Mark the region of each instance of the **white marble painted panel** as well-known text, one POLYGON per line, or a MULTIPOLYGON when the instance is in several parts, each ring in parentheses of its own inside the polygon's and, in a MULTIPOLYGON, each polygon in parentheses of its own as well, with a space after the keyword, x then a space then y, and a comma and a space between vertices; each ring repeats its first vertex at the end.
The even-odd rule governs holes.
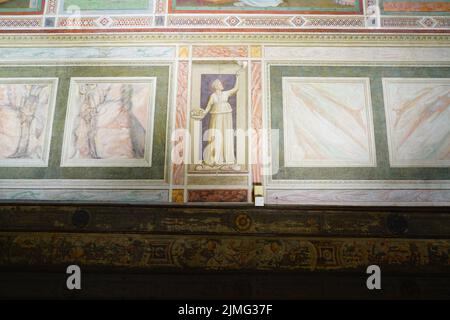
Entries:
POLYGON ((450 167, 450 79, 408 78, 383 78, 383 88, 391 167, 450 167))
POLYGON ((151 167, 151 162, 153 127, 153 111, 156 83, 156 79, 152 77, 144 78, 71 78, 69 101, 65 127, 61 166, 118 167, 151 167))
POLYGON ((0 78, 0 166, 15 167, 46 167, 48 163, 53 117, 54 113, 58 78, 0 78))
POLYGON ((175 47, 155 46, 137 46, 133 47, 66 47, 40 48, 36 47, 28 48, 16 48, 12 47, 4 48, 0 48, 0 64, 10 64, 17 61, 30 61, 35 62, 37 61, 62 62, 83 61, 81 62, 104 60, 135 60, 142 61, 164 59, 173 59, 175 56, 175 47))
POLYGON ((371 102, 370 95, 370 83, 368 78, 283 77, 283 112, 284 134, 284 159, 286 167, 371 167, 376 166, 376 160, 371 102))
POLYGON ((324 62, 329 61, 347 63, 369 62, 372 63, 384 64, 388 62, 404 63, 435 62, 446 64, 450 61, 450 49, 445 47, 439 48, 425 48, 421 47, 416 48, 396 47, 314 47, 284 46, 267 46, 265 49, 265 58, 273 60, 293 60, 305 62, 308 61, 317 61, 324 62))
POLYGON ((405 190, 401 189, 365 190, 366 189, 357 190, 353 189, 349 190, 341 189, 343 190, 298 190, 294 189, 284 190, 274 190, 267 190, 266 201, 269 204, 284 205, 282 204, 296 205, 300 204, 305 205, 355 205, 400 206, 446 206, 450 205, 450 190, 435 190, 422 189, 418 190, 410 189, 405 190))
POLYGON ((162 203, 169 202, 169 194, 168 190, 100 190, 60 189, 24 189, 18 188, 16 189, 0 189, 0 201, 22 200, 31 201, 45 201, 49 200, 56 201, 93 202, 112 203, 162 203))

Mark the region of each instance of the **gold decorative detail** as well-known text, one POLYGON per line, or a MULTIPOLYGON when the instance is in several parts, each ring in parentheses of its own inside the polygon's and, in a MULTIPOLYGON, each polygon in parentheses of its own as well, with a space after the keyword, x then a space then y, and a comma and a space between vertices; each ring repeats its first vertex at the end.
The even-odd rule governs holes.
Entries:
POLYGON ((249 230, 252 225, 252 220, 248 215, 244 214, 241 214, 236 217, 235 222, 236 226, 239 231, 245 231, 249 230))
POLYGON ((262 46, 251 46, 250 49, 250 57, 253 58, 262 58, 262 46))
POLYGON ((266 33, 239 34, 227 33, 223 34, 217 33, 204 33, 200 34, 184 33, 151 33, 135 34, 127 33, 105 34, 43 34, 39 35, 35 34, 31 35, 6 34, 0 35, 0 45, 4 45, 11 46, 11 42, 16 46, 28 46, 32 44, 57 45, 72 44, 93 45, 102 44, 106 42, 112 45, 117 45, 135 43, 164 42, 168 44, 181 41, 192 43, 207 42, 216 41, 238 43, 247 41, 264 42, 268 45, 273 44, 289 43, 291 45, 298 43, 304 46, 323 46, 328 45, 351 46, 358 46, 362 45, 369 46, 391 45, 411 47, 429 44, 435 46, 440 46, 447 47, 450 40, 450 34, 385 34, 379 33, 355 34, 319 33, 306 33, 299 33, 276 34, 266 33))
POLYGON ((189 58, 189 47, 187 46, 180 46, 179 49, 178 55, 180 59, 185 59, 189 58))
POLYGON ((262 197, 264 196, 264 187, 260 185, 255 185, 254 188, 254 196, 257 197, 257 196, 262 197))
POLYGON ((182 204, 184 203, 184 190, 180 189, 175 189, 173 190, 172 191, 172 202, 182 204))

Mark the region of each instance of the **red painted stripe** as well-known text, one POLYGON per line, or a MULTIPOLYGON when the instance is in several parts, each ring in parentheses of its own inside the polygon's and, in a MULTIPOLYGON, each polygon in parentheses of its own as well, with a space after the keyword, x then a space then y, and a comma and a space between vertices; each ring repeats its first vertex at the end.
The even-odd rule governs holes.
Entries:
POLYGON ((76 34, 81 33, 85 34, 110 33, 124 33, 128 32, 141 33, 192 33, 200 34, 209 33, 242 33, 246 32, 261 33, 290 33, 294 34, 311 33, 328 33, 336 35, 346 33, 352 33, 384 34, 387 33, 394 34, 398 33, 441 34, 450 34, 450 30, 435 30, 413 29, 300 29, 294 30, 291 28, 287 29, 269 29, 271 28, 261 29, 242 28, 234 29, 222 29, 216 28, 206 29, 166 28, 140 28, 136 29, 66 29, 44 30, 43 29, 35 30, 12 29, 8 30, 0 30, 0 33, 13 34, 21 34, 25 33, 46 35, 47 34, 76 34))

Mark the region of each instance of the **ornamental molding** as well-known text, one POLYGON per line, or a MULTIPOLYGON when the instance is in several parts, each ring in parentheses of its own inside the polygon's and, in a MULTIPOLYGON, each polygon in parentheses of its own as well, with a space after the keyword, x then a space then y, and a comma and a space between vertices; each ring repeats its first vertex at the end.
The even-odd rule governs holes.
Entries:
POLYGON ((418 33, 400 34, 378 33, 363 34, 347 33, 277 33, 243 34, 235 33, 231 34, 213 33, 209 34, 201 33, 184 33, 180 34, 162 33, 111 33, 107 34, 0 34, 0 46, 10 46, 14 43, 14 47, 41 46, 49 47, 53 46, 76 45, 94 45, 101 46, 141 44, 168 43, 211 43, 215 42, 226 43, 263 43, 267 45, 285 43, 292 45, 337 46, 355 46, 363 44, 367 46, 419 46, 423 45, 445 47, 450 46, 450 34, 430 34, 418 33))

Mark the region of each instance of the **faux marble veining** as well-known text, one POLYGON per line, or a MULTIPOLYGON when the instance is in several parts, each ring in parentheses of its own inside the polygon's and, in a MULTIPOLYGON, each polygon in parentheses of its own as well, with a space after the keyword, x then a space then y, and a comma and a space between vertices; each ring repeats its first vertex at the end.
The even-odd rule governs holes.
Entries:
POLYGON ((450 190, 403 190, 399 189, 393 190, 366 190, 362 189, 358 190, 293 190, 267 190, 267 204, 286 204, 331 205, 379 205, 383 206, 387 205, 391 206, 404 205, 421 205, 448 206, 450 203, 450 190))
POLYGON ((69 189, 53 189, 49 190, 43 189, 0 189, 0 202, 6 200, 28 200, 37 201, 41 200, 66 201, 89 202, 98 202, 131 203, 154 203, 169 202, 169 192, 166 190, 91 190, 69 189))
POLYGON ((264 50, 265 58, 272 59, 312 61, 334 61, 338 63, 359 62, 376 62, 381 63, 389 61, 394 61, 397 63, 407 62, 428 61, 428 62, 437 61, 448 62, 450 55, 450 49, 445 47, 390 47, 355 47, 305 46, 292 46, 288 47, 278 46, 267 46, 264 50))
POLYGON ((253 62, 251 66, 252 86, 251 91, 252 111, 251 109, 252 132, 252 173, 253 183, 262 183, 262 153, 263 137, 262 133, 263 127, 263 121, 262 116, 263 112, 262 95, 262 66, 261 62, 253 62))
POLYGON ((387 121, 391 166, 432 166, 450 166, 450 79, 415 79, 383 78, 386 116, 387 121))
POLYGON ((248 46, 215 46, 193 46, 193 57, 201 58, 214 57, 248 57, 248 46))
POLYGON ((362 78, 310 78, 284 77, 283 82, 284 158, 285 166, 290 167, 360 166, 375 166, 375 153, 369 83, 368 79, 362 78))
POLYGON ((47 60, 60 59, 81 60, 82 59, 127 59, 131 58, 137 60, 137 59, 172 58, 175 56, 175 47, 150 46, 150 47, 72 47, 38 48, 28 48, 25 50, 22 48, 0 48, 0 63, 5 62, 19 60, 32 60, 43 59, 47 60))
POLYGON ((187 125, 188 90, 189 63, 185 61, 179 63, 178 70, 178 81, 177 96, 175 122, 175 132, 173 133, 172 140, 174 144, 172 152, 172 161, 173 165, 172 172, 172 183, 175 185, 182 185, 184 182, 184 158, 186 150, 185 134, 184 130, 186 129, 187 125))

